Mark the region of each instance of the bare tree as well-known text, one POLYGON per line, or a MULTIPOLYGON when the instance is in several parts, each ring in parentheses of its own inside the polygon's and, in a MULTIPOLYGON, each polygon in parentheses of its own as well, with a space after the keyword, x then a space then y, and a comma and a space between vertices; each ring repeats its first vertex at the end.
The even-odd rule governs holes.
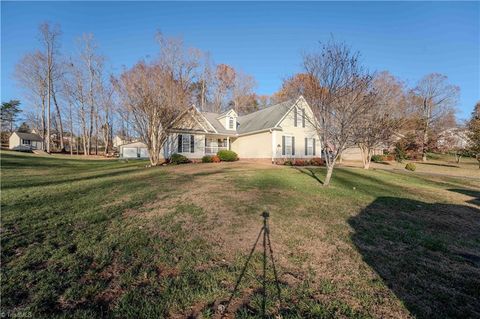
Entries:
POLYGON ((358 52, 354 52, 346 45, 332 39, 322 46, 320 52, 305 55, 303 61, 305 71, 316 82, 311 91, 311 95, 307 101, 310 103, 314 116, 313 124, 324 146, 325 161, 327 170, 324 186, 328 186, 332 176, 336 161, 341 155, 348 143, 352 141, 355 128, 372 103, 371 90, 372 77, 360 65, 358 52))
POLYGON ((216 66, 215 79, 215 83, 213 103, 213 107, 212 111, 219 112, 226 107, 231 99, 231 91, 235 84, 236 72, 234 68, 228 65, 224 64, 220 64, 216 66))
POLYGON ((168 136, 168 130, 182 111, 186 110, 191 100, 191 93, 190 89, 195 69, 198 65, 198 56, 192 51, 184 48, 182 40, 167 38, 157 35, 161 51, 159 59, 153 63, 140 62, 128 70, 124 71, 114 83, 122 104, 132 116, 135 130, 141 139, 147 146, 149 153, 151 165, 155 166, 160 164, 160 152, 168 136))
POLYGON ((90 154, 92 146, 92 136, 94 131, 97 109, 96 94, 98 91, 102 81, 103 67, 104 57, 97 53, 97 45, 92 34, 84 34, 79 41, 79 43, 81 50, 80 58, 81 64, 84 70, 84 74, 86 82, 87 93, 88 113, 89 118, 88 122, 87 139, 87 154, 90 154))
MULTIPOLYGON (((45 50, 46 62, 46 69, 47 91, 47 118, 46 116, 47 126, 46 151, 49 152, 51 151, 51 144, 50 146, 51 138, 51 101, 53 82, 53 72, 55 67, 57 51, 59 46, 58 39, 61 34, 60 28, 58 25, 51 27, 49 23, 42 23, 39 28, 40 34, 40 38, 43 44, 45 50)), ((57 107, 57 114, 61 119, 60 111, 57 107)))
POLYGON ((253 76, 248 75, 241 71, 237 71, 232 89, 232 99, 233 109, 239 114, 245 114, 254 111, 258 108, 256 97, 254 93, 254 89, 257 85, 255 80, 253 76))
POLYGON ((355 127, 354 141, 360 149, 362 154, 363 165, 365 169, 369 168, 374 149, 388 147, 394 134, 400 127, 405 117, 405 105, 404 84, 387 72, 381 72, 375 76, 372 89, 373 91, 371 96, 372 100, 369 109, 361 116, 361 120, 355 127))
POLYGON ((421 120, 422 132, 422 160, 427 161, 427 149, 429 133, 432 126, 437 122, 447 115, 452 113, 458 101, 459 91, 460 91, 459 87, 449 84, 446 76, 436 73, 432 73, 422 78, 413 91, 413 103, 417 110, 421 120))
MULTIPOLYGON (((33 53, 29 53, 22 57, 20 61, 16 64, 15 77, 16 79, 25 92, 25 99, 33 104, 38 109, 37 113, 40 116, 31 116, 31 118, 40 119, 30 123, 30 124, 40 132, 40 134, 45 142, 46 136, 46 126, 45 115, 48 85, 46 74, 47 66, 47 58, 42 52, 37 51, 33 53)), ((45 148, 46 143, 43 143, 45 148)))
POLYGON ((101 127, 102 136, 105 148, 104 151, 104 155, 107 156, 109 152, 109 148, 112 141, 112 135, 111 137, 113 122, 114 96, 113 93, 114 93, 113 86, 110 84, 115 80, 111 79, 110 83, 106 83, 100 87, 99 97, 101 101, 101 106, 98 113, 100 123, 101 127))

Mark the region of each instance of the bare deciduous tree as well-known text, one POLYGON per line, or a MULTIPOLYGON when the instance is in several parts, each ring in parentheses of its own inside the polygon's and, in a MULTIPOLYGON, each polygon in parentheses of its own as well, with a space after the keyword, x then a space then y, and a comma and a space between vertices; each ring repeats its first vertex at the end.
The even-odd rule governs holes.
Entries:
POLYGON ((328 186, 332 176, 336 161, 341 155, 348 143, 352 141, 356 126, 372 103, 371 90, 372 77, 360 65, 358 52, 354 52, 346 45, 332 39, 321 47, 320 52, 305 55, 303 61, 305 71, 316 83, 313 88, 309 100, 314 116, 313 124, 316 129, 324 147, 325 161, 327 168, 327 174, 323 186, 328 186))
POLYGON ((257 104, 256 97, 254 93, 254 89, 256 86, 256 81, 252 76, 248 75, 241 71, 237 71, 232 89, 232 104, 234 110, 239 114, 246 114, 256 110, 257 108, 257 104))
POLYGON ((374 77, 372 89, 373 93, 371 96, 372 100, 369 108, 361 117, 359 122, 355 127, 354 141, 361 150, 363 165, 365 169, 369 168, 374 149, 387 147, 391 139, 402 123, 405 116, 405 101, 404 88, 403 84, 387 72, 381 72, 374 77))
MULTIPOLYGON (((25 92, 26 100, 30 101, 38 109, 37 113, 40 116, 31 116, 31 118, 39 119, 30 123, 33 127, 39 131, 41 136, 45 142, 46 136, 46 126, 45 115, 48 85, 46 72, 47 66, 46 62, 47 60, 45 55, 39 51, 33 53, 29 53, 22 57, 20 61, 16 64, 15 77, 16 79, 25 92)), ((45 148, 46 143, 43 143, 45 148)))
POLYGON ((416 108, 421 120, 422 132, 422 160, 427 161, 427 149, 429 133, 430 130, 433 125, 447 115, 452 113, 457 103, 460 89, 456 86, 449 84, 446 76, 436 73, 432 73, 422 78, 413 91, 413 103, 416 108))
MULTIPOLYGON (((58 25, 51 27, 49 23, 42 23, 39 28, 40 34, 40 38, 44 46, 45 51, 46 63, 47 96, 47 117, 46 115, 47 126, 46 151, 49 152, 51 151, 51 108, 51 100, 53 84, 53 73, 55 68, 57 52, 59 44, 58 40, 61 33, 60 28, 58 25)), ((61 121, 61 117, 59 109, 57 105, 57 115, 59 118, 60 123, 61 121)), ((63 131, 61 135, 63 138, 63 131)))
POLYGON ((181 40, 168 38, 158 35, 161 51, 159 59, 153 63, 139 62, 129 70, 125 70, 114 83, 120 98, 122 106, 128 110, 132 117, 135 130, 148 149, 151 165, 155 166, 160 164, 160 155, 161 149, 168 137, 168 130, 181 112, 187 109, 191 100, 191 93, 190 89, 195 69, 198 65, 198 55, 193 51, 185 49, 181 40))

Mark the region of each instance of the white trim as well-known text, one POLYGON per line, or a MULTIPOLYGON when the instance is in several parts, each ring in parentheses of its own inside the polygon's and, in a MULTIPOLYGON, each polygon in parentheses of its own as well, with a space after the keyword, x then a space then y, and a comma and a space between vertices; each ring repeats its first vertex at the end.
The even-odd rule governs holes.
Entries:
POLYGON ((218 120, 224 117, 229 116, 229 115, 232 111, 234 113, 234 117, 238 117, 238 115, 235 111, 234 109, 230 109, 230 110, 223 113, 219 115, 216 119, 218 120))
MULTIPOLYGON (((313 112, 310 106, 303 96, 301 95, 300 95, 290 108, 284 115, 276 124, 274 127, 278 127, 280 124, 286 117, 291 111, 294 107, 296 107, 299 101, 303 101, 305 103, 309 110, 312 115, 313 113, 313 112)), ((316 121, 315 117, 314 120, 316 121)), ((306 112, 305 113, 306 115, 306 112)))
POLYGON ((203 112, 200 112, 195 106, 195 109, 197 112, 205 121, 214 131, 215 133, 219 133, 218 132, 215 128, 202 113, 203 112))

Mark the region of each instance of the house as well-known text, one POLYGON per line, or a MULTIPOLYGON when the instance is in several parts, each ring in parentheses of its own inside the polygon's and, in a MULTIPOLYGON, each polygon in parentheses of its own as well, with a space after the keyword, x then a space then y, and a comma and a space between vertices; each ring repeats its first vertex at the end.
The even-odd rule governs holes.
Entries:
POLYGON ((123 138, 118 135, 117 135, 113 138, 112 143, 113 147, 117 149, 122 145, 126 144, 131 142, 131 140, 124 138, 123 138))
POLYGON ((135 141, 137 142, 134 142, 123 144, 119 146, 119 153, 120 157, 125 158, 148 158, 149 156, 148 150, 144 142, 135 141))
MULTIPOLYGON (((321 157, 321 145, 313 124, 313 113, 308 104, 302 96, 297 99, 286 101, 240 117, 233 109, 222 113, 202 112, 194 107, 189 108, 180 115, 169 130, 169 136, 162 149, 163 158, 168 158, 174 153, 179 153, 193 160, 199 160, 205 155, 214 155, 220 150, 231 150, 237 153, 240 158, 276 162, 281 162, 287 159, 309 159, 315 157, 321 157)), ((120 146, 120 156, 126 158, 137 158, 148 157, 145 143, 138 142, 120 146)))
POLYGON ((43 148, 43 140, 41 136, 35 133, 13 132, 9 139, 9 149, 16 150, 21 150, 25 151, 37 149, 42 150, 43 148))
POLYGON ((468 135, 468 130, 462 128, 458 128, 454 127, 455 128, 450 128, 443 131, 439 133, 437 141, 437 147, 442 150, 447 150, 464 149, 468 148, 471 143, 470 139, 468 135))

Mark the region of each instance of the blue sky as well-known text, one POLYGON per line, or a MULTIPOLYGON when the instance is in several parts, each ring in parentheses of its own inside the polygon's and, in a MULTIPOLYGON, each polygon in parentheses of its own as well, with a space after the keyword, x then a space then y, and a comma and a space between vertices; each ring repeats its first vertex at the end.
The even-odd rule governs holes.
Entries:
POLYGON ((296 2, 93 2, 1 2, 1 95, 2 101, 21 97, 21 91, 13 79, 14 66, 22 55, 40 46, 37 39, 38 26, 41 22, 48 21, 60 24, 63 32, 61 52, 65 55, 75 53, 75 40, 83 33, 94 33, 101 51, 106 56, 112 72, 117 73, 125 66, 130 66, 141 58, 154 57, 159 51, 153 37, 157 29, 170 36, 182 36, 187 44, 210 52, 215 62, 231 64, 254 76, 258 83, 257 92, 261 94, 271 94, 279 88, 284 77, 300 71, 301 53, 318 47, 318 41, 326 41, 332 34, 336 39, 344 41, 361 52, 366 66, 372 70, 387 70, 412 85, 426 73, 437 72, 447 75, 451 83, 461 87, 461 97, 458 114, 460 118, 468 118, 476 101, 480 100, 480 85, 479 81, 480 65, 480 2, 296 2))

